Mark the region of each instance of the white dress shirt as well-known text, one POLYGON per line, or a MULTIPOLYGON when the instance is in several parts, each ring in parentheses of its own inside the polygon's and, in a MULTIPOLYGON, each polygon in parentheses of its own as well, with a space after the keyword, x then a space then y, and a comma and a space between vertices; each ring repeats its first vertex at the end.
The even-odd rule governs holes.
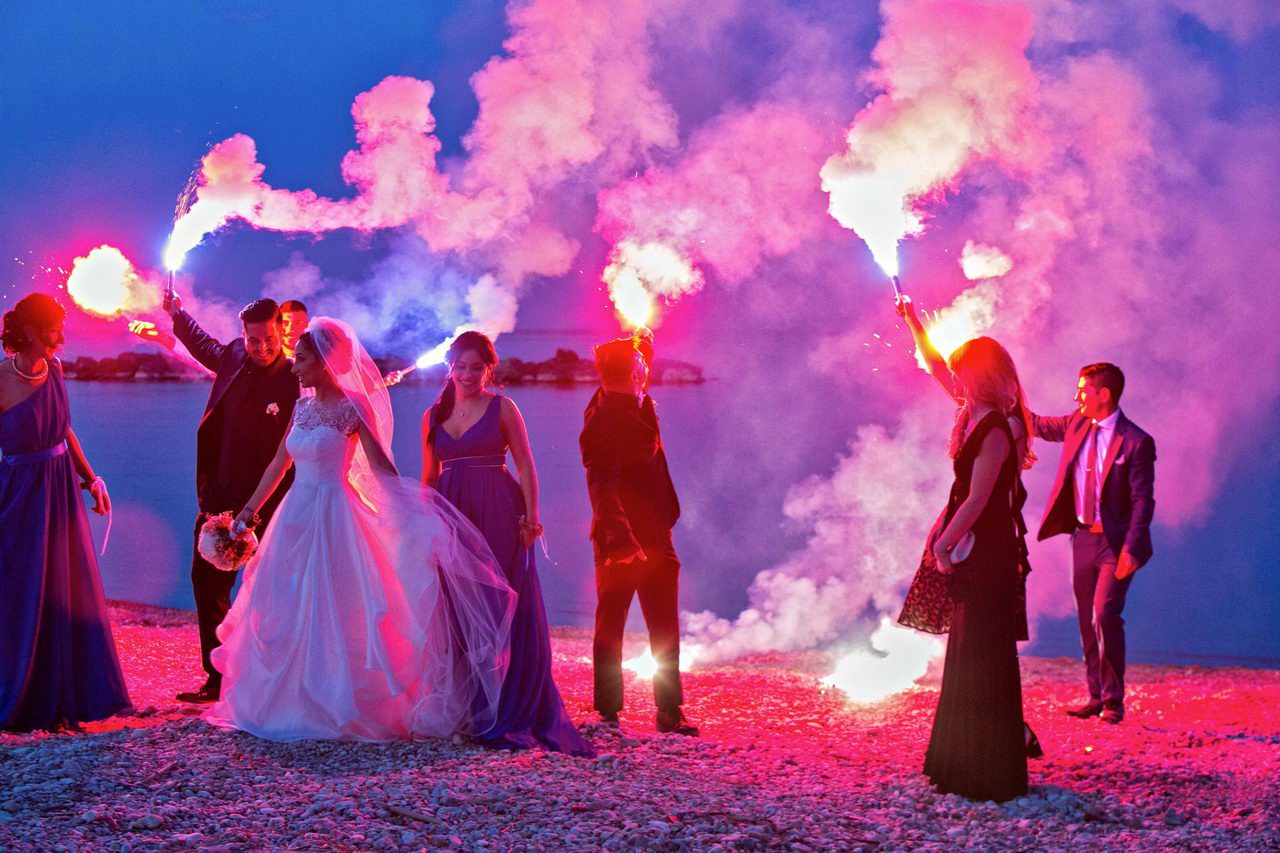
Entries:
MULTIPOLYGON (((1111 415, 1100 421, 1095 419, 1092 423, 1097 425, 1097 469, 1095 477, 1095 506, 1098 522, 1101 518, 1101 500, 1105 462, 1114 436, 1120 413, 1118 409, 1111 415)), ((1087 477, 1088 445, 1088 432, 1081 445, 1075 461, 1074 474, 1075 507, 1078 521, 1084 524, 1084 500, 1087 477)))

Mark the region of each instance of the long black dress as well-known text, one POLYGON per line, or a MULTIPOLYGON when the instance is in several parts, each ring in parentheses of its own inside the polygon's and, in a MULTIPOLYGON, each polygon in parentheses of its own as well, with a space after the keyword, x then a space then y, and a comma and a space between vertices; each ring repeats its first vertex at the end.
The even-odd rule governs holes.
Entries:
POLYGON ((987 414, 966 438, 954 462, 956 483, 952 494, 968 495, 975 460, 984 439, 994 429, 1008 436, 1010 449, 985 508, 972 528, 976 541, 971 555, 956 566, 951 589, 954 601, 942 685, 924 770, 941 792, 958 794, 970 799, 1004 801, 1026 793, 1028 783, 1017 644, 1021 619, 1019 591, 1020 540, 1018 530, 1019 462, 1008 424, 1000 413, 987 414))

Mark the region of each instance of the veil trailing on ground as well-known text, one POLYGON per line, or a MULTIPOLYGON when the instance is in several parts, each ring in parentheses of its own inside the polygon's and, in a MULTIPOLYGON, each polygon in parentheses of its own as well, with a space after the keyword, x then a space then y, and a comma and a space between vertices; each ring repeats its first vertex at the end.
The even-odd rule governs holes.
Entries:
POLYGON ((397 474, 391 449, 394 423, 390 399, 382 375, 350 326, 339 320, 317 316, 307 328, 314 348, 367 429, 373 447, 359 440, 348 476, 352 486, 378 519, 386 534, 382 541, 394 550, 397 572, 411 606, 419 616, 425 636, 426 672, 415 714, 415 733, 443 736, 459 730, 479 736, 492 727, 510 655, 510 629, 516 598, 480 531, 437 491, 397 474))

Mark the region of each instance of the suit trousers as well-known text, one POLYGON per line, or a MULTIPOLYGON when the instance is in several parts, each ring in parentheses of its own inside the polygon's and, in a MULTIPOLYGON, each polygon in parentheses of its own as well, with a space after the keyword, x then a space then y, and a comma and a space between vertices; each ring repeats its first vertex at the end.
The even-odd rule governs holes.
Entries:
POLYGON ((211 660, 211 652, 221 644, 215 632, 229 611, 231 604, 231 594, 239 573, 219 570, 205 560, 199 553, 198 543, 201 527, 211 515, 201 512, 197 517, 195 524, 191 578, 196 607, 200 641, 202 665, 208 676, 208 684, 219 686, 223 675, 215 669, 211 660))
POLYGON ((624 565, 615 563, 606 566, 598 557, 596 564, 597 604, 593 645, 594 707, 602 714, 615 714, 623 708, 622 660, 624 631, 632 597, 638 597, 648 630, 650 650, 657 663, 653 685, 656 707, 662 711, 677 710, 683 703, 679 666, 680 636, 678 606, 678 578, 680 566, 670 534, 662 538, 648 537, 640 542, 648 560, 624 565))
POLYGON ((1073 588, 1076 602, 1090 701, 1122 704, 1124 695, 1125 645, 1123 610, 1132 575, 1122 581, 1115 578, 1117 556, 1104 535, 1081 528, 1072 533, 1073 569, 1073 588))

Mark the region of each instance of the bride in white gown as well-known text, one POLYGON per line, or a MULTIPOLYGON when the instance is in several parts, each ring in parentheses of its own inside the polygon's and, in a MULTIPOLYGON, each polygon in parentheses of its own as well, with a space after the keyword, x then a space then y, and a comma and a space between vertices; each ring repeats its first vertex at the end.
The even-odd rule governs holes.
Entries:
POLYGON ((481 734, 492 724, 509 655, 508 640, 515 598, 479 531, 435 491, 396 474, 391 455, 391 405, 379 371, 346 323, 317 317, 299 343, 294 370, 303 386, 315 392, 299 400, 283 444, 238 520, 249 525, 292 463, 297 475, 245 573, 242 588, 217 634, 223 643, 212 655, 223 676, 221 699, 205 715, 210 722, 273 740, 331 739, 379 741, 460 733, 481 734))

